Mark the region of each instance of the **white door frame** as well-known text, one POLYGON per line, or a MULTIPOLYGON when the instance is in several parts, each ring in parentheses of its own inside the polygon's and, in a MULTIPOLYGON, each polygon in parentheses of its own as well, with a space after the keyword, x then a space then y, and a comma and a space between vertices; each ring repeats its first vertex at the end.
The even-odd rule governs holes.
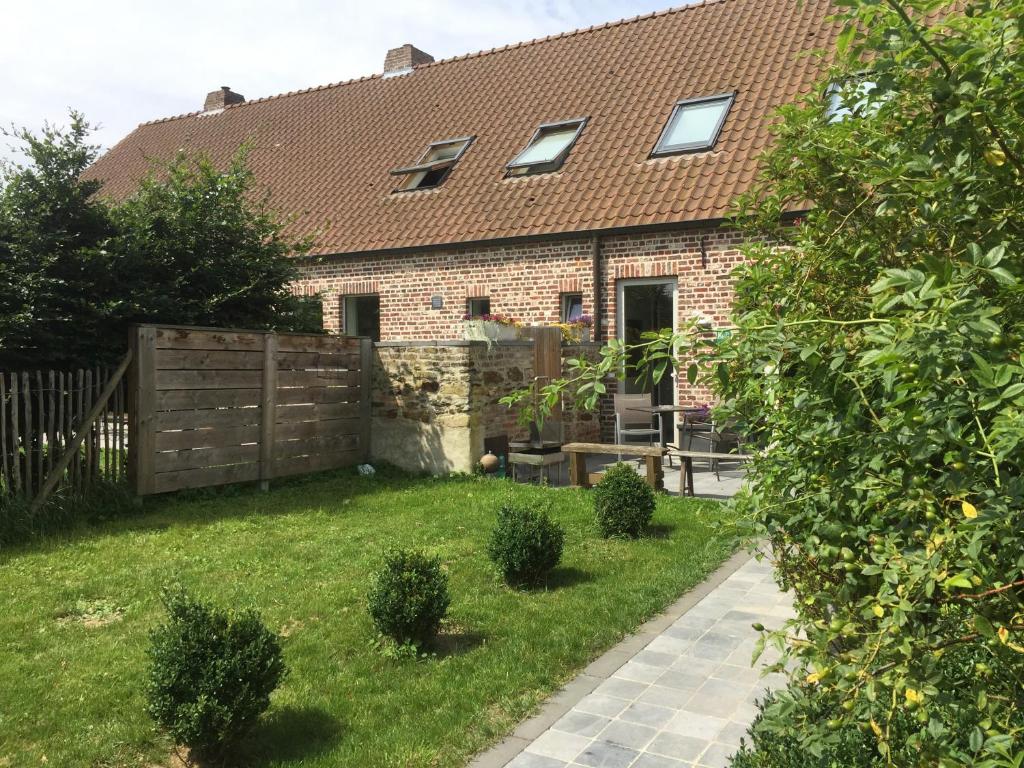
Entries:
MULTIPOLYGON (((674 276, 667 277, 619 279, 616 284, 616 336, 621 341, 625 341, 624 333, 625 329, 625 290, 626 286, 649 285, 670 285, 672 290, 672 332, 678 332, 678 278, 674 276)), ((672 405, 678 405, 679 401, 678 381, 674 365, 669 373, 672 381, 672 405)), ((677 443, 678 421, 679 413, 673 413, 670 437, 670 442, 677 443)))

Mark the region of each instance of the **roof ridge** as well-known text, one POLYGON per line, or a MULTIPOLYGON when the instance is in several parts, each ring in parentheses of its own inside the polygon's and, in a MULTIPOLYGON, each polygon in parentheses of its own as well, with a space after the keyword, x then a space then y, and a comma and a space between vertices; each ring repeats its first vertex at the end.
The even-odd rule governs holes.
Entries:
MULTIPOLYGON (((416 70, 431 68, 460 61, 467 60, 552 41, 648 20, 656 17, 674 14, 732 2, 737 0, 699 0, 685 4, 634 16, 619 19, 518 42, 458 55, 415 66, 416 70)), ((366 81, 383 78, 382 72, 261 97, 225 106, 222 111, 241 109, 249 106, 283 98, 340 87, 366 81)), ((141 122, 138 127, 148 126, 206 114, 204 110, 194 111, 141 122)))

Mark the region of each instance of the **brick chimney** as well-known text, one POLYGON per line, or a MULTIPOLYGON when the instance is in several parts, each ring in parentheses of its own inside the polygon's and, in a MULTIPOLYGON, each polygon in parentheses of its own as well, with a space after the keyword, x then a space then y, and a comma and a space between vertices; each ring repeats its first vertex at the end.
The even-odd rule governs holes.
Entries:
POLYGON ((399 47, 391 49, 387 52, 384 65, 384 77, 409 73, 416 66, 433 62, 434 58, 429 54, 408 43, 399 47))
POLYGON ((241 103, 245 101, 245 96, 232 91, 229 86, 222 86, 218 89, 207 94, 204 104, 204 111, 211 111, 221 109, 226 106, 241 103))

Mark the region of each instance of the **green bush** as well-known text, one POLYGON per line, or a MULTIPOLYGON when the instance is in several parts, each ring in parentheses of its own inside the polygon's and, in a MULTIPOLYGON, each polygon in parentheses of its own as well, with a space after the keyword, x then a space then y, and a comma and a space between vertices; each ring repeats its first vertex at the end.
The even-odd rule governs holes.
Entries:
POLYGON ((215 763, 224 760, 233 744, 250 730, 260 715, 268 708, 270 695, 286 673, 278 637, 265 626, 254 611, 237 613, 221 610, 193 598, 181 589, 164 591, 163 599, 169 620, 152 631, 149 653, 151 664, 147 694, 149 714, 178 744, 188 747, 193 759, 215 763))
POLYGON ((594 502, 598 525, 601 533, 605 538, 619 536, 637 538, 641 536, 652 518, 655 507, 655 498, 653 490, 629 465, 620 462, 611 467, 594 489, 594 502))
POLYGON ((498 566, 505 580, 511 585, 536 584, 558 564, 562 554, 564 542, 564 530, 545 513, 526 505, 504 503, 498 511, 497 523, 492 532, 487 551, 489 556, 498 566))
POLYGON ((423 646, 429 644, 435 636, 450 603, 447 575, 441 569, 440 560, 417 551, 398 550, 388 554, 382 567, 375 575, 368 597, 369 611, 378 631, 401 645, 423 646))

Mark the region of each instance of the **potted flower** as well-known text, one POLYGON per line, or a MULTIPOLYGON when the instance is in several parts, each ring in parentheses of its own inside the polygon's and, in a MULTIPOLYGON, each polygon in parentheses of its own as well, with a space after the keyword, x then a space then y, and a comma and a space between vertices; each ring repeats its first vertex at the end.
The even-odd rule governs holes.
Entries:
POLYGON ((515 340, 518 335, 519 322, 508 316, 497 314, 491 314, 475 315, 467 314, 463 316, 464 322, 464 337, 468 340, 475 340, 489 342, 515 340))
POLYGON ((590 343, 592 334, 593 322, 593 316, 584 314, 579 317, 575 324, 580 328, 580 343, 590 343))

